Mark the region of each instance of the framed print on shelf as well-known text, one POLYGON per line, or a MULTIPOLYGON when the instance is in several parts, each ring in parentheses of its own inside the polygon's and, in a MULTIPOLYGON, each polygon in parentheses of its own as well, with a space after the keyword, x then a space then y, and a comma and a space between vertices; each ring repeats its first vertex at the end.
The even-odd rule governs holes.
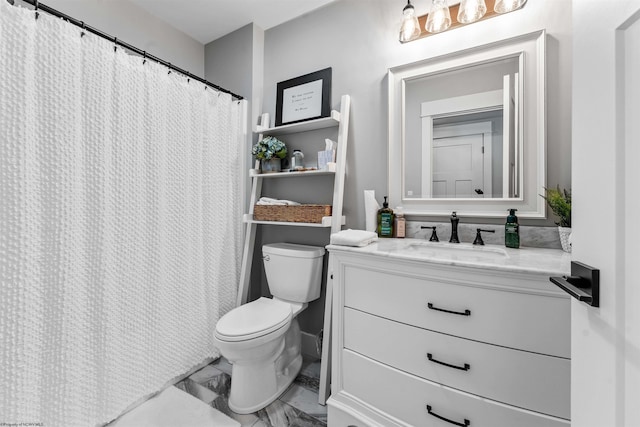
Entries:
POLYGON ((331 80, 332 68, 327 68, 315 72, 278 83, 277 88, 276 108, 275 127, 279 126, 311 120, 329 116, 331 103, 331 80))

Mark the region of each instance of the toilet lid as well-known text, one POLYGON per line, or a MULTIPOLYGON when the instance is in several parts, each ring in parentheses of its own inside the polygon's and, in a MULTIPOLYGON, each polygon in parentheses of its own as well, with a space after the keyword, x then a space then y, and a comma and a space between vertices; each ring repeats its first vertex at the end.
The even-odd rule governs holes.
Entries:
POLYGON ((284 302, 262 297, 262 298, 234 309, 223 316, 218 322, 216 326, 216 334, 225 340, 230 341, 236 341, 247 340, 268 334, 284 326, 289 323, 292 317, 291 306, 284 302))

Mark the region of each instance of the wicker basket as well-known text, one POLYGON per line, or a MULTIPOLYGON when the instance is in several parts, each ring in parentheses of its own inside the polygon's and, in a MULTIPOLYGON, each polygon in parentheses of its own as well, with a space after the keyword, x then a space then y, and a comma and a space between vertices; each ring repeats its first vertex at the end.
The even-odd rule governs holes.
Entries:
POLYGON ((308 204, 306 205, 289 206, 273 205, 255 205, 254 210, 253 219, 259 221, 293 222, 310 223, 322 223, 322 217, 331 216, 332 210, 331 205, 318 205, 308 204))

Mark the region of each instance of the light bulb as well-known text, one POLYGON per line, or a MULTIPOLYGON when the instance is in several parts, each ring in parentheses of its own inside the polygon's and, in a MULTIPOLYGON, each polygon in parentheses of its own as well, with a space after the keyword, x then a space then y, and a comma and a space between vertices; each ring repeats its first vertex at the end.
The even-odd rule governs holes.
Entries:
POLYGON ((460 4, 457 19, 459 23, 468 24, 477 21, 485 15, 487 8, 484 0, 462 0, 460 4))
POLYGON ((432 33, 436 33, 444 31, 450 27, 451 23, 451 18, 449 9, 444 0, 433 0, 431 10, 426 21, 425 28, 428 32, 432 33))
POLYGON ((407 4, 403 10, 403 15, 399 37, 400 42, 404 43, 416 39, 420 34, 420 30, 418 20, 416 16, 414 7, 411 4, 409 0, 407 4))
POLYGON ((494 7, 494 11, 497 13, 507 13, 518 9, 522 7, 526 2, 526 0, 497 0, 494 7))

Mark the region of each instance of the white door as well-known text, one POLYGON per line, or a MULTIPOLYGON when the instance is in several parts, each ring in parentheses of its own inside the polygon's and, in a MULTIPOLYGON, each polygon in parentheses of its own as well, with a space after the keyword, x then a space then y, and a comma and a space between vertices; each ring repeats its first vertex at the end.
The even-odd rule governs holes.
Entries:
POLYGON ((573 259, 600 269, 600 308, 593 308, 573 300, 572 307, 572 427, 640 426, 640 284, 634 267, 640 262, 640 226, 637 219, 640 214, 640 118, 640 0, 573 0, 574 44, 573 49, 572 176, 573 198, 573 259))
POLYGON ((433 140, 433 198, 481 198, 484 194, 484 170, 483 166, 484 152, 484 134, 476 134, 452 137, 444 137, 433 140))
POLYGON ((422 185, 422 196, 432 198, 481 198, 493 196, 492 175, 494 171, 492 167, 493 125, 491 121, 470 123, 462 122, 458 123, 434 125, 432 116, 422 117, 423 150, 422 185))

